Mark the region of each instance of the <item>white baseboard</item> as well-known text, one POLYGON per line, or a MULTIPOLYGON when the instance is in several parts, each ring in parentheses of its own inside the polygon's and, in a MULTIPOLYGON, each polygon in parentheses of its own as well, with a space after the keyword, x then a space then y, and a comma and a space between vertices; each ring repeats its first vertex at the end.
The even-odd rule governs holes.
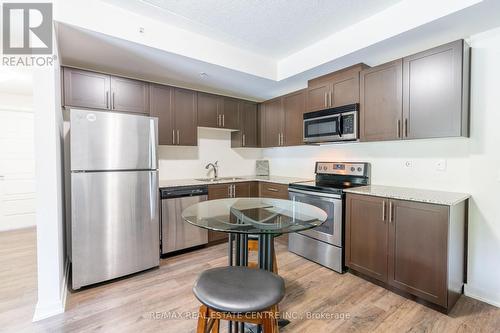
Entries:
POLYGON ((35 322, 63 313, 65 310, 68 288, 70 261, 66 258, 64 269, 64 277, 62 282, 60 296, 61 294, 61 299, 47 304, 40 304, 40 302, 37 303, 34 315, 32 321, 35 322))
POLYGON ((476 299, 489 304, 500 308, 500 294, 498 293, 492 293, 466 284, 464 288, 464 294, 469 297, 476 299))

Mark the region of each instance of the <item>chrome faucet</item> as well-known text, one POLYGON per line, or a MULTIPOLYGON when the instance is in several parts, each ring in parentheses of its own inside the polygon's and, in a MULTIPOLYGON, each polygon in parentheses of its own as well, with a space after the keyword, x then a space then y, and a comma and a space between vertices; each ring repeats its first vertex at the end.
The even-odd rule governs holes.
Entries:
POLYGON ((217 179, 218 177, 218 161, 214 162, 216 163, 209 163, 204 167, 207 169, 209 169, 211 167, 213 168, 214 174, 214 178, 217 179))

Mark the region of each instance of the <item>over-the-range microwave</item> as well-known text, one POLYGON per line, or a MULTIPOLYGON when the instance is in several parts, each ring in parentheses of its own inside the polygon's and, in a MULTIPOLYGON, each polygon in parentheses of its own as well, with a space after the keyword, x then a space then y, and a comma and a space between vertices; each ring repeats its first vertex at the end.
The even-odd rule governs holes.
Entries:
POLYGON ((303 125, 304 143, 310 143, 334 142, 341 141, 349 141, 358 140, 358 122, 359 104, 356 103, 324 110, 304 113, 303 118, 303 125))

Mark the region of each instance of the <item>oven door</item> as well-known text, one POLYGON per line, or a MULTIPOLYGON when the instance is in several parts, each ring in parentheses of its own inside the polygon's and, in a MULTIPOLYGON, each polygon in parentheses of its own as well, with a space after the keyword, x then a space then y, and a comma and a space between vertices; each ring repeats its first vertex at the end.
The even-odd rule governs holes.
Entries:
POLYGON ((304 142, 309 143, 331 141, 335 141, 341 138, 340 131, 341 131, 340 124, 340 113, 335 115, 329 115, 321 117, 312 118, 304 119, 304 142))
POLYGON ((333 194, 322 193, 289 188, 289 196, 290 200, 301 202, 312 205, 324 210, 327 214, 327 220, 321 225, 315 228, 309 230, 298 232, 304 235, 342 248, 342 196, 333 194))

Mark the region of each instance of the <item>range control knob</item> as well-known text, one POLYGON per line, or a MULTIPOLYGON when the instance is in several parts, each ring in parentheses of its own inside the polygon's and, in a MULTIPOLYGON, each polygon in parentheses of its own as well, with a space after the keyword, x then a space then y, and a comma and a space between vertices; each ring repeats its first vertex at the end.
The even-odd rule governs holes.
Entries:
POLYGON ((353 173, 355 171, 355 167, 351 167, 350 169, 353 173))
POLYGON ((357 169, 358 172, 361 172, 362 170, 361 166, 360 168, 359 166, 357 169))
POLYGON ((322 170, 323 167, 321 165, 317 168, 320 170, 322 170))

